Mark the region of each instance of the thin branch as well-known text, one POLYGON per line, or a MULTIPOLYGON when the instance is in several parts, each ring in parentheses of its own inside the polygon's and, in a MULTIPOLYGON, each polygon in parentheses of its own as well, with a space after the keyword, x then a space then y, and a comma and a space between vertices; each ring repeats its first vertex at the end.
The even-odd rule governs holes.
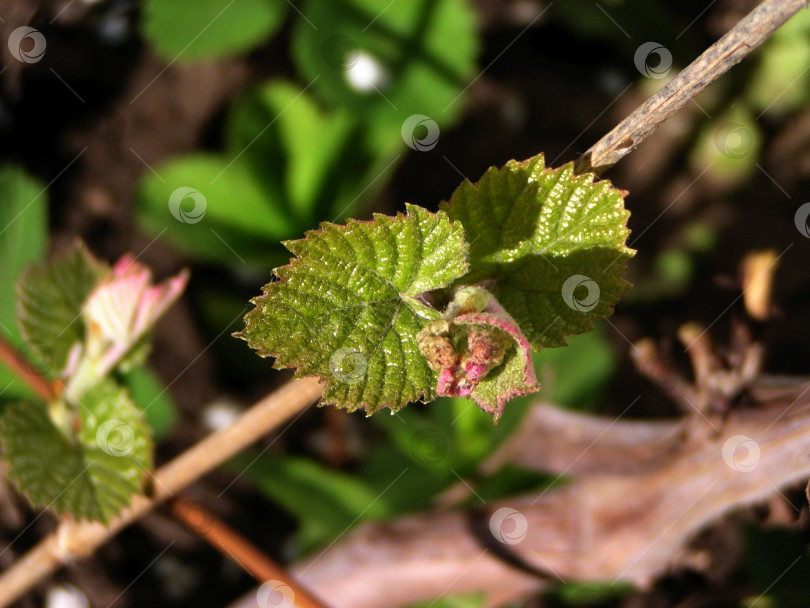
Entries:
POLYGON ((682 71, 582 155, 575 163, 575 170, 579 173, 592 172, 600 174, 615 164, 633 150, 661 124, 757 47, 792 16, 808 4, 808 0, 765 0, 719 40, 682 71))
POLYGON ((216 467, 313 403, 321 395, 322 387, 315 378, 308 377, 288 383, 250 408, 231 426, 208 436, 155 472, 152 495, 148 497, 139 495, 134 497, 130 506, 107 526, 97 522, 64 520, 56 531, 48 536, 22 557, 0 576, 0 608, 8 606, 38 582, 51 574, 68 561, 89 556, 102 544, 149 511, 216 467))
POLYGON ((11 372, 26 384, 42 399, 46 402, 51 401, 54 397, 54 391, 52 386, 48 379, 43 375, 35 371, 32 364, 28 361, 25 355, 19 349, 15 349, 10 343, 0 336, 0 360, 9 368, 11 372))
POLYGON ((295 604, 301 608, 325 608, 324 604, 318 600, 298 582, 282 567, 201 505, 181 497, 171 500, 170 508, 173 515, 230 559, 238 564, 256 579, 260 584, 270 581, 283 584, 291 589, 295 604))

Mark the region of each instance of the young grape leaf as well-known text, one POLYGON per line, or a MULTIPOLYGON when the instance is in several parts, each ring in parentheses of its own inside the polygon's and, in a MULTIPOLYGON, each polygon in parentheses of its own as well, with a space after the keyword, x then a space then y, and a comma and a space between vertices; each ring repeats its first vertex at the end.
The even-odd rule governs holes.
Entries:
POLYGON ((618 298, 629 285, 621 276, 634 252, 624 245, 629 232, 625 225, 629 214, 623 206, 624 192, 616 189, 607 181, 594 181, 593 175, 574 176, 572 163, 556 169, 545 169, 543 155, 522 162, 510 161, 501 170, 492 166, 476 184, 465 181, 441 207, 451 219, 462 223, 470 248, 470 273, 460 281, 466 284, 486 281, 490 291, 518 324, 535 349, 547 346, 563 346, 566 336, 591 330, 593 321, 610 315, 618 298))
POLYGON ((151 468, 151 443, 148 426, 143 422, 140 410, 133 404, 126 390, 107 380, 86 392, 77 411, 75 425, 80 427, 78 438, 69 436, 51 416, 45 406, 37 402, 16 402, 8 405, 3 415, 0 436, 6 458, 10 464, 9 475, 34 504, 49 507, 59 513, 69 513, 75 517, 107 522, 128 504, 132 495, 142 490, 143 474, 151 468))
POLYGON ((101 278, 109 272, 109 268, 94 258, 80 242, 69 251, 52 261, 28 267, 20 275, 17 282, 18 322, 22 335, 29 345, 47 356, 50 371, 57 372, 64 368, 68 352, 73 344, 84 339, 84 328, 81 317, 81 310, 85 299, 101 278))
POLYGON ((450 222, 444 213, 433 214, 417 206, 407 205, 407 214, 390 217, 377 214, 371 222, 350 221, 344 226, 324 222, 319 230, 308 232, 306 238, 284 244, 298 258, 275 271, 279 280, 265 285, 264 294, 252 300, 256 307, 245 316, 246 328, 236 335, 244 339, 263 356, 275 356, 275 368, 295 367, 297 376, 316 374, 327 383, 322 402, 349 409, 365 408, 369 414, 386 406, 395 411, 412 401, 435 398, 436 375, 419 351, 415 336, 429 323, 438 319, 441 314, 419 298, 425 292, 446 287, 467 272, 466 249, 462 226, 450 222))
POLYGON ((265 0, 242 0, 236 4, 234 0, 147 0, 142 8, 143 13, 141 21, 144 36, 153 46, 154 51, 170 65, 176 61, 189 62, 230 57, 248 50, 270 37, 281 24, 288 9, 285 2, 272 2, 265 0))

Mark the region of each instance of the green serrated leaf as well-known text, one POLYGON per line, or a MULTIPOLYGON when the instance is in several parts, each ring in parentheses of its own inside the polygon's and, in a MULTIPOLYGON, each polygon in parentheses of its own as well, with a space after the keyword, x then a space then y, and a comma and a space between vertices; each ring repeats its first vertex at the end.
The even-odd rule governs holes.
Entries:
POLYGON ((246 51, 270 36, 281 23, 287 9, 286 3, 268 0, 148 0, 145 4, 142 22, 145 36, 152 44, 156 52, 165 60, 173 63, 178 60, 188 61, 228 57, 246 51))
POLYGON ((84 338, 84 329, 81 317, 81 309, 90 291, 109 270, 107 266, 94 258, 81 243, 77 243, 72 249, 52 261, 28 267, 21 273, 17 283, 17 293, 18 303, 17 318, 21 333, 29 345, 47 356, 49 371, 56 372, 64 368, 68 352, 73 345, 84 338))
POLYGON ((10 464, 9 475, 36 506, 46 506, 61 514, 68 513, 79 519, 88 519, 107 522, 125 507, 133 494, 142 490, 144 472, 151 469, 151 442, 148 428, 125 390, 109 380, 86 392, 77 413, 80 429, 77 436, 63 430, 54 422, 45 406, 35 402, 17 402, 9 405, 3 415, 0 434, 6 458, 10 464))
POLYGON ((309 232, 305 239, 284 243, 298 258, 275 271, 279 280, 264 286, 264 294, 252 300, 257 307, 245 316, 246 328, 239 335, 263 356, 275 356, 277 368, 295 367, 299 376, 315 374, 327 383, 322 401, 351 410, 364 407, 369 414, 386 406, 395 411, 412 401, 433 399, 436 374, 428 366, 417 345, 416 336, 429 322, 438 319, 440 313, 418 299, 425 292, 446 287, 467 271, 466 247, 461 226, 452 224, 444 213, 433 214, 417 206, 407 205, 407 214, 393 217, 375 215, 372 222, 349 221, 345 227, 324 222, 319 230, 309 232))
POLYGON ((476 184, 465 181, 441 207, 451 219, 462 223, 470 248, 470 272, 461 282, 493 281, 490 291, 517 322, 535 349, 547 346, 563 346, 566 336, 591 330, 593 321, 610 315, 617 300, 629 285, 621 276, 634 251, 624 246, 629 232, 625 225, 629 214, 623 206, 623 193, 606 181, 593 181, 593 175, 574 176, 572 163, 557 169, 545 169, 543 155, 522 162, 510 161, 501 170, 492 166, 476 184))
MULTIPOLYGON (((25 266, 41 259, 47 250, 47 196, 43 185, 25 173, 23 169, 13 165, 0 168, 0 217, 5 218, 4 226, 0 230, 0 313, 0 330, 8 343, 18 347, 22 341, 16 322, 16 306, 14 286, 18 275, 25 266)), ((5 400, 33 396, 31 389, 17 378, 4 364, 0 362, 0 389, 5 400)))

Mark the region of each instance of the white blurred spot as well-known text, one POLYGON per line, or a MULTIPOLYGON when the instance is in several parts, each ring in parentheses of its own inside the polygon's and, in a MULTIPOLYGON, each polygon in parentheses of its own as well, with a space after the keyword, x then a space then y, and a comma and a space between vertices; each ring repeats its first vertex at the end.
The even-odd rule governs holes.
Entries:
POLYGON ((44 604, 45 608, 89 608, 89 601, 82 591, 71 585, 61 585, 49 588, 47 591, 44 604))
POLYGON ((369 92, 384 87, 387 80, 387 74, 383 65, 373 56, 361 50, 354 52, 356 56, 352 58, 351 67, 349 67, 345 73, 349 85, 354 89, 361 92, 369 92))
POLYGON ((243 409, 235 403, 225 400, 211 402, 202 412, 202 421, 205 427, 210 431, 217 431, 228 427, 238 418, 243 409))

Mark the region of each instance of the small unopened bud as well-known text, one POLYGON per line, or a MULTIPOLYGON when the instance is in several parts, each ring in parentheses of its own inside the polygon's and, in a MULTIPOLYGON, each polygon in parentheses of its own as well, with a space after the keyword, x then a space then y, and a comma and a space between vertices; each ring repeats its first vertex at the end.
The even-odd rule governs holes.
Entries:
POLYGON ((468 332, 467 343, 468 360, 476 364, 489 365, 490 368, 497 366, 502 362, 508 346, 510 342, 510 337, 506 332, 494 327, 486 327, 478 326, 473 328, 468 332))
POLYGON ((417 335, 417 341, 420 352, 425 357, 430 368, 437 371, 456 366, 458 362, 458 355, 455 350, 450 323, 444 319, 430 323, 417 335))
POLYGON ((450 396, 455 395, 456 385, 456 381, 451 368, 445 368, 440 371, 437 384, 437 394, 444 396, 450 396))

